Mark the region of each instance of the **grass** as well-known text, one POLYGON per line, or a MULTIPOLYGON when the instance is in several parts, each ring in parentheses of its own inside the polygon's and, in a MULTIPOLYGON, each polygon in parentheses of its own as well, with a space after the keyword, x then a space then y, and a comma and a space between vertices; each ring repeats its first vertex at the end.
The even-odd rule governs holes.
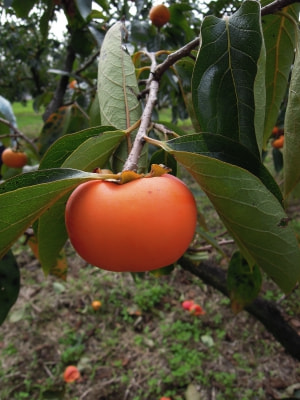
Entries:
MULTIPOLYGON (((167 395, 174 400, 185 400, 188 388, 194 387, 202 400, 211 398, 212 392, 215 399, 224 400, 265 400, 273 398, 263 389, 270 386, 270 380, 285 378, 284 388, 300 380, 300 368, 265 331, 263 327, 244 312, 234 316, 226 299, 202 283, 196 286, 195 277, 177 267, 170 275, 157 278, 149 273, 135 279, 131 274, 115 274, 87 266, 73 251, 68 250, 70 266, 67 282, 60 282, 60 290, 54 277, 45 278, 38 264, 25 246, 18 257, 22 273, 22 288, 20 297, 10 313, 9 317, 0 329, 0 400, 29 398, 35 400, 52 398, 70 400, 82 398, 89 400, 97 399, 110 400, 155 400, 167 395), (82 380, 73 384, 64 384, 62 377, 63 369, 70 364, 76 365, 81 370, 82 380), (206 315, 196 317, 181 308, 181 300, 193 297, 206 311, 206 315), (102 306, 96 313, 90 304, 96 299, 102 301, 102 306)), ((282 394, 284 389, 278 389, 276 395, 282 394)))
POLYGON ((37 137, 39 134, 43 125, 42 113, 36 113, 33 108, 33 104, 32 100, 28 100, 25 105, 21 103, 13 103, 12 107, 16 117, 18 129, 24 134, 29 137, 37 137))

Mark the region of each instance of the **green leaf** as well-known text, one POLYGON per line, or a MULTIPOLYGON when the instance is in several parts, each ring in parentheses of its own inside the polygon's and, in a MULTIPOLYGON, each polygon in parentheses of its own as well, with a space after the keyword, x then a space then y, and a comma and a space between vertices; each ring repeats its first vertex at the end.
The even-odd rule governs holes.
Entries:
POLYGON ((168 142, 170 152, 175 158, 180 163, 191 173, 209 198, 229 232, 237 243, 250 266, 256 264, 269 275, 283 291, 288 292, 293 288, 300 277, 300 252, 298 243, 294 232, 290 226, 286 224, 283 226, 282 222, 286 221, 287 217, 280 203, 258 178, 246 170, 241 168, 210 157, 206 155, 196 154, 185 151, 174 151, 168 142))
POLYGON ((282 204, 283 201, 281 192, 276 182, 268 170, 259 159, 254 156, 246 147, 223 136, 219 135, 213 135, 209 133, 202 133, 200 134, 192 134, 171 140, 165 143, 161 142, 161 146, 167 151, 173 150, 190 152, 217 159, 240 167, 247 170, 259 178, 261 181, 278 200, 282 204))
POLYGON ((261 287, 262 281, 262 277, 259 269, 257 265, 254 265, 251 269, 247 261, 243 257, 240 252, 235 252, 232 256, 230 261, 228 270, 227 275, 227 286, 229 293, 233 310, 237 313, 242 310, 246 306, 252 303, 254 299, 258 296, 261 287))
MULTIPOLYGON (((278 118, 280 107, 286 93, 291 68, 294 58, 297 36, 297 26, 292 20, 298 21, 298 15, 300 11, 300 4, 294 4, 281 10, 289 17, 284 16, 282 13, 278 13, 262 17, 262 23, 266 52, 266 110, 264 134, 264 147, 265 147, 278 118)), ((271 1, 262 0, 262 7, 271 1)))
POLYGON ((55 168, 60 167, 63 163, 77 148, 79 146, 89 138, 99 136, 104 133, 108 132, 112 132, 116 130, 114 127, 108 126, 100 126, 91 128, 75 133, 66 135, 57 140, 48 150, 43 157, 40 163, 39 169, 55 168))
MULTIPOLYGON (((90 171, 97 167, 102 168, 106 165, 111 155, 124 136, 124 131, 115 131, 95 136, 90 137, 80 145, 81 140, 87 137, 96 130, 89 130, 73 135, 74 141, 65 141, 66 137, 62 138, 59 146, 56 142, 54 155, 59 153, 60 150, 68 150, 67 145, 71 145, 71 147, 74 151, 65 159, 61 166, 64 168, 73 168, 90 171), (74 149, 74 142, 79 146, 74 149)), ((46 212, 39 219, 38 237, 39 249, 39 257, 44 271, 49 272, 53 266, 57 263, 57 259, 61 250, 67 239, 67 234, 64 219, 65 206, 69 193, 60 199, 46 212)))
POLYGON ((126 132, 122 131, 115 131, 108 134, 104 134, 100 136, 91 137, 84 142, 75 149, 72 153, 62 164, 63 167, 68 168, 72 168, 81 169, 87 171, 92 171, 94 168, 99 167, 101 168, 105 166, 113 152, 124 138, 126 132))
POLYGON ((16 13, 17 17, 22 18, 27 18, 29 13, 34 6, 35 4, 35 0, 13 0, 12 5, 16 13))
POLYGON ((2 324, 11 308, 16 301, 17 300, 20 288, 20 277, 19 268, 17 263, 11 251, 9 251, 0 261, 0 325, 2 324))
POLYGON ((77 170, 60 168, 58 169, 37 171, 27 173, 11 178, 0 185, 0 213, 1 217, 0 222, 0 257, 3 256, 17 239, 31 224, 64 195, 73 189, 80 183, 84 182, 91 179, 98 179, 98 175, 77 170))
POLYGON ((285 129, 285 138, 283 150, 284 166, 284 195, 288 196, 300 181, 300 156, 299 158, 300 150, 300 101, 300 47, 298 46, 291 79, 289 93, 288 102, 286 110, 284 127, 285 129))
POLYGON ((255 107, 254 88, 257 72, 257 64, 261 54, 262 42, 260 19, 260 4, 255 1, 244 1, 240 9, 229 18, 219 19, 213 16, 205 17, 201 29, 201 45, 196 62, 192 80, 192 93, 195 112, 200 124, 202 131, 217 133, 228 137, 244 145, 256 156, 260 157, 255 130, 255 107))
POLYGON ((196 117, 194 108, 192 100, 192 95, 191 78, 193 74, 193 70, 195 65, 194 61, 187 57, 186 57, 181 60, 177 62, 174 66, 175 71, 179 79, 179 83, 182 94, 187 110, 192 122, 195 131, 200 133, 201 129, 198 120, 196 117))
POLYGON ((92 4, 92 0, 75 0, 76 4, 80 14, 84 20, 85 19, 86 19, 91 12, 92 4))
POLYGON ((135 74, 135 69, 130 56, 127 51, 122 39, 126 33, 124 23, 118 22, 110 28, 106 35, 102 46, 99 60, 98 75, 98 92, 101 115, 101 120, 102 124, 111 125, 124 130, 128 128, 138 121, 141 115, 140 105, 137 97, 139 90, 135 74))

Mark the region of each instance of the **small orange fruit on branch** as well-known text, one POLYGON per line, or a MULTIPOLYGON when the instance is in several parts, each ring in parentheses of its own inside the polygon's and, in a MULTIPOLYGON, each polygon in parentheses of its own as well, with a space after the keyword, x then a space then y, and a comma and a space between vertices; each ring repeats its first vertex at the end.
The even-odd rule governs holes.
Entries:
POLYGON ((149 17, 153 25, 154 25, 158 28, 160 28, 167 23, 170 19, 170 12, 168 8, 164 5, 162 4, 158 4, 160 5, 153 6, 150 11, 149 13, 149 17))
POLYGON ((102 269, 119 272, 123 271, 130 272, 149 271, 167 266, 177 261, 187 249, 194 236, 197 218, 197 208, 193 195, 185 184, 177 178, 166 173, 161 176, 142 177, 123 184, 107 181, 89 181, 78 186, 72 193, 67 202, 65 214, 66 227, 71 243, 80 256, 89 263, 102 269))
POLYGON ((27 157, 26 153, 19 151, 14 150, 11 148, 7 148, 2 152, 2 156, 1 156, 3 164, 11 168, 21 168, 26 165, 27 161, 27 157))

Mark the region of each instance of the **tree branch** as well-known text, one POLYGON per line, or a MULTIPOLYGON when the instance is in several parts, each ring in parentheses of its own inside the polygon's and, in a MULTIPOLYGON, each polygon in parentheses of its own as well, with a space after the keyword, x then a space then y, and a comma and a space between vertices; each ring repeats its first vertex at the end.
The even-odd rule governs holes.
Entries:
MULTIPOLYGON (((52 99, 48 105, 43 116, 43 120, 46 121, 52 113, 53 113, 61 106, 63 102, 63 98, 66 91, 67 85, 68 87, 69 78, 68 74, 62 76, 61 77, 52 99)), ((64 70, 68 73, 72 71, 74 60, 75 62, 75 52, 72 47, 69 46, 67 56, 65 61, 65 65, 64 70)))
POLYGON ((277 12, 282 10, 283 8, 295 3, 299 3, 300 1, 300 0, 276 0, 271 3, 266 5, 267 6, 262 7, 261 12, 261 16, 263 16, 276 13, 277 12))
MULTIPOLYGON (((244 309, 262 323, 265 327, 284 348, 291 356, 300 361, 300 337, 296 331, 292 328, 284 318, 281 312, 278 308, 275 303, 271 302, 260 297, 259 297, 244 309)), ((225 271, 215 265, 210 261, 203 261, 196 266, 189 258, 184 256, 178 261, 182 268, 190 272, 201 279, 205 283, 216 289, 229 298, 226 282, 226 275, 225 271)))
POLYGON ((38 150, 34 142, 23 134, 23 133, 10 122, 0 117, 0 123, 2 123, 9 127, 10 129, 14 131, 14 134, 1 135, 0 138, 6 137, 15 138, 20 138, 22 139, 26 142, 32 147, 36 154, 38 154, 38 150))

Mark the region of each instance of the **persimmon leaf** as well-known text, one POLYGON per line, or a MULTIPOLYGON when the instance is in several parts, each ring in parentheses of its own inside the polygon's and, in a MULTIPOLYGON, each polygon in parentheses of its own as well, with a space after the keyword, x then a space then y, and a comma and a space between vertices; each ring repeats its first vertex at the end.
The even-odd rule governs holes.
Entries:
POLYGON ((135 68, 123 42, 123 38, 126 33, 124 23, 118 22, 112 26, 106 34, 102 46, 99 60, 98 71, 98 93, 102 124, 111 125, 119 129, 127 129, 140 119, 141 111, 140 104, 137 98, 139 90, 135 73, 135 68))
POLYGON ((258 296, 261 287, 262 281, 262 277, 259 269, 257 265, 254 265, 251 269, 247 261, 243 257, 240 252, 235 252, 232 256, 229 265, 227 275, 227 286, 229 293, 231 301, 232 308, 236 314, 237 313, 243 310, 245 306, 251 304, 254 299, 258 296))
POLYGON ((2 324, 6 317, 9 311, 17 299, 18 297, 20 286, 20 274, 18 265, 12 252, 10 251, 4 255, 2 259, 0 259, 0 306, 0 325, 2 324))
POLYGON ((55 168, 60 167, 67 158, 83 143, 90 138, 99 136, 105 133, 110 133, 117 130, 111 126, 98 126, 100 127, 95 127, 71 134, 68 134, 58 139, 47 151, 43 157, 40 163, 39 169, 55 168))
MULTIPOLYGON (((273 128, 276 123, 281 105, 287 90, 288 81, 295 53, 298 26, 292 20, 298 21, 298 15, 300 11, 300 5, 296 3, 282 9, 282 13, 267 15, 262 17, 262 24, 266 53, 266 109, 264 135, 264 148, 270 136, 273 128)), ((268 0, 261 0, 262 7, 271 2, 268 0)))
POLYGON ((255 156, 260 157, 255 130, 255 104, 254 87, 257 74, 257 64, 261 55, 262 43, 262 37, 260 19, 260 4, 255 1, 245 1, 233 16, 220 19, 213 16, 205 17, 201 27, 201 44, 195 66, 192 81, 192 93, 195 112, 202 130, 226 136, 248 148, 255 156))
POLYGON ((60 168, 56 169, 36 171, 23 174, 14 177, 6 181, 0 185, 0 244, 0 258, 4 255, 23 232, 50 207, 63 196, 81 183, 91 179, 98 179, 98 175, 72 169, 67 169, 60 168))
POLYGON ((250 266, 257 265, 269 275, 283 291, 288 292, 293 288, 300 277, 300 252, 298 243, 294 232, 290 225, 281 223, 287 220, 287 216, 278 200, 255 175, 245 169, 211 157, 207 154, 200 154, 172 149, 172 140, 164 146, 165 150, 170 152, 175 158, 180 163, 191 173, 209 198, 229 232, 233 237, 250 266))
POLYGON ((300 42, 296 54, 290 85, 288 101, 285 117, 285 135, 283 155, 284 161, 284 192, 285 196, 288 196, 300 181, 300 159, 299 155, 300 151, 300 112, 299 114, 300 101, 300 42))

